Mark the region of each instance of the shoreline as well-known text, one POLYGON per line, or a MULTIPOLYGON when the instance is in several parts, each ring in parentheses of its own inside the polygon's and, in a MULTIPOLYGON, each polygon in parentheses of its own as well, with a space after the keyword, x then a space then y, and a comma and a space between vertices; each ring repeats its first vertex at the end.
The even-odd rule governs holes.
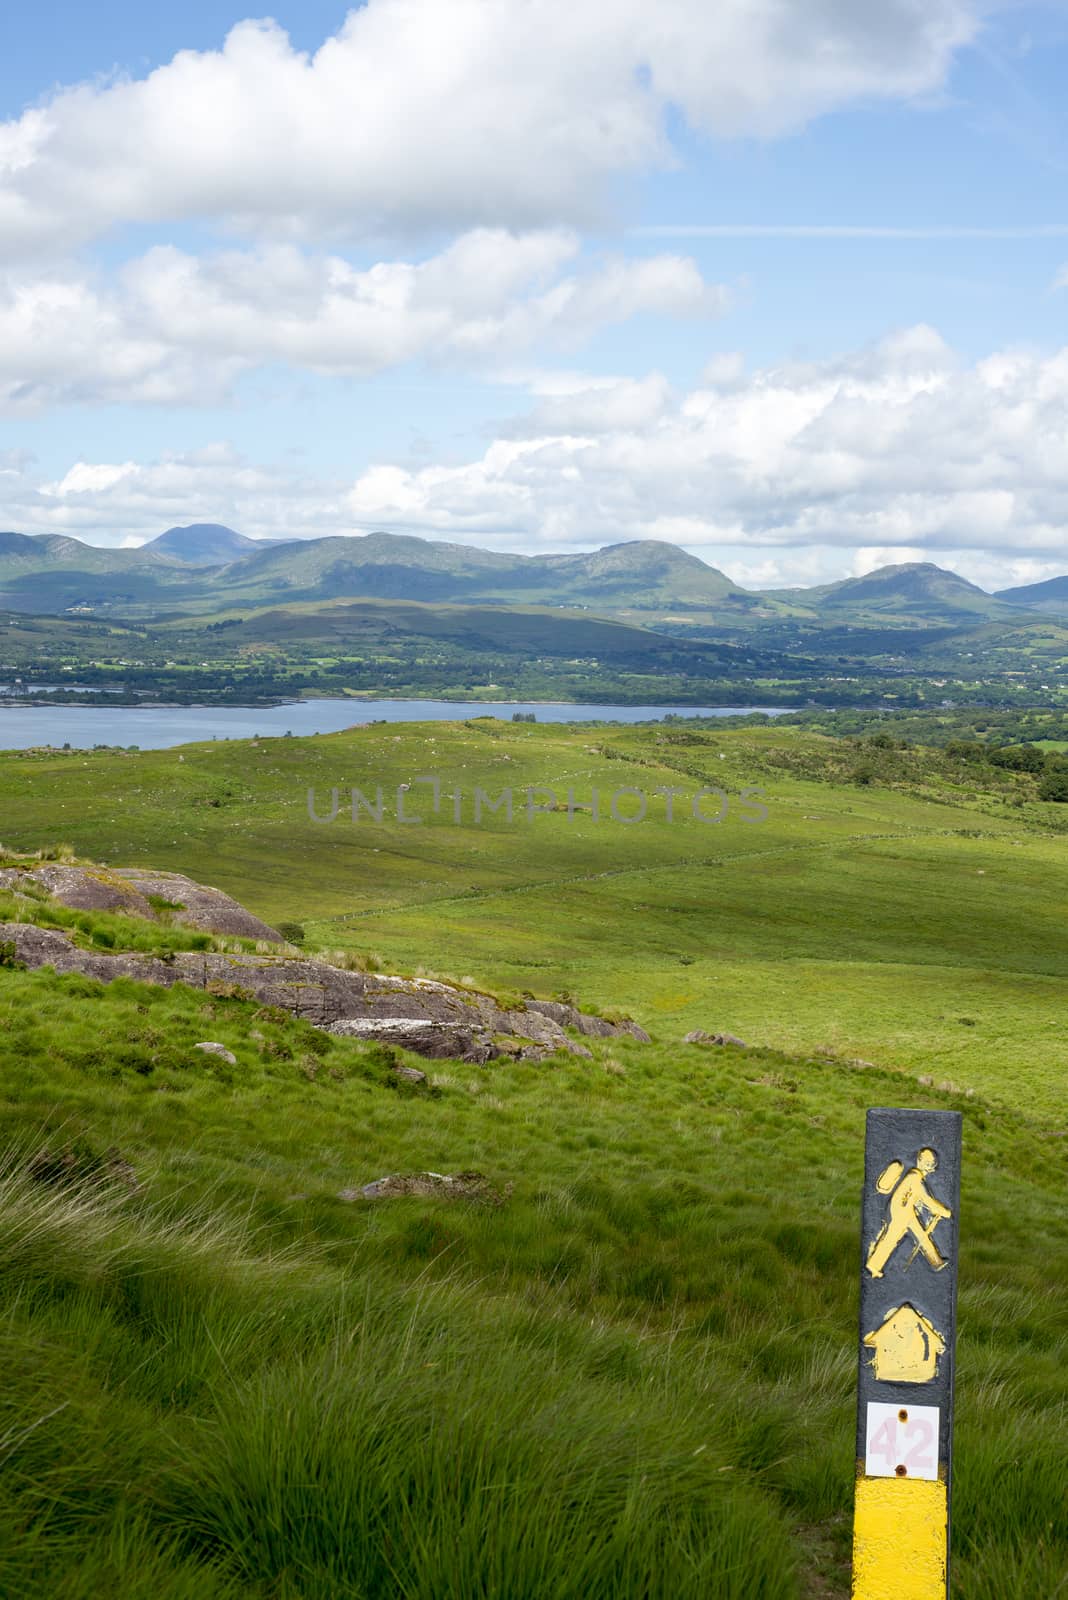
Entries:
MULTIPOLYGON (((602 701, 545 700, 521 699, 503 701, 454 700, 447 696, 419 697, 379 695, 363 700, 345 696, 319 696, 295 699, 231 702, 109 702, 103 705, 99 700, 9 699, 0 697, 0 710, 28 709, 33 710, 51 709, 117 711, 146 711, 181 710, 194 711, 245 710, 252 711, 314 705, 350 703, 356 708, 370 704, 454 705, 460 708, 467 705, 491 705, 506 708, 527 707, 578 708, 607 704, 602 701)), ((802 707, 754 705, 721 705, 715 708, 693 704, 665 705, 659 702, 635 702, 617 701, 614 705, 626 710, 656 709, 662 712, 700 714, 713 709, 717 712, 784 714, 802 707)))

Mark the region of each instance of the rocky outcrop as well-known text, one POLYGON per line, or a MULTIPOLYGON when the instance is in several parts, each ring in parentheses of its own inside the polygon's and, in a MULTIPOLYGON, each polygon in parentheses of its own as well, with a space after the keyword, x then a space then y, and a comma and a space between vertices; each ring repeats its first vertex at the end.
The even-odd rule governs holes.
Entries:
POLYGON ((108 868, 79 866, 62 863, 45 863, 31 868, 8 868, 0 871, 0 886, 17 892, 31 883, 46 890, 50 896, 61 904, 72 909, 126 913, 149 920, 155 920, 155 913, 145 896, 119 875, 108 868))
POLYGON ((211 933, 279 943, 284 942, 280 934, 251 913, 230 896, 215 888, 200 884, 182 874, 137 868, 118 868, 115 872, 143 897, 153 896, 166 901, 175 908, 171 914, 175 922, 211 933))
MULTIPOLYGON (((29 924, 0 923, 0 943, 11 945, 11 957, 32 969, 50 964, 59 973, 79 972, 107 983, 120 976, 168 987, 180 982, 216 993, 246 995, 266 1005, 276 1006, 337 1035, 385 1040, 430 1057, 480 1061, 508 1055, 537 1060, 557 1051, 588 1057, 587 1047, 569 1038, 561 1022, 535 1001, 522 1008, 504 1008, 490 995, 429 980, 345 971, 320 961, 269 954, 206 952, 178 952, 166 959, 135 953, 105 954, 77 947, 66 933, 29 924)), ((633 1023, 612 1024, 566 1007, 566 1023, 591 1036, 626 1034, 647 1038, 633 1023)))
POLYGON ((611 1037, 626 1034, 644 1043, 650 1042, 650 1037, 639 1025, 627 1018, 615 1024, 601 1017, 581 1012, 576 1007, 563 1002, 531 999, 526 1002, 526 1011, 537 1013, 550 1018, 563 1027, 572 1027, 589 1037, 611 1037))
POLYGON ((58 903, 73 909, 118 912, 153 921, 162 920, 148 898, 153 896, 168 903, 167 917, 176 923, 214 934, 283 943, 282 936, 222 891, 193 881, 185 875, 137 868, 111 868, 63 863, 45 863, 31 867, 0 869, 0 887, 18 891, 29 882, 45 889, 58 903))

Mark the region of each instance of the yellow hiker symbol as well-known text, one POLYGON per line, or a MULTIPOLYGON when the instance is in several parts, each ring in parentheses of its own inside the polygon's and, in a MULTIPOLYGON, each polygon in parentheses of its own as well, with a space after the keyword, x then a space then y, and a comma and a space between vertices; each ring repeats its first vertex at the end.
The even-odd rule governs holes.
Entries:
POLYGON ((934 1243, 934 1234, 940 1220, 951 1218, 952 1211, 929 1192, 925 1180, 938 1166, 936 1153, 928 1147, 918 1152, 914 1166, 902 1175, 902 1162, 892 1162, 879 1177, 876 1186, 879 1192, 890 1194, 888 1218, 868 1250, 867 1269, 873 1278, 881 1278, 885 1268, 898 1245, 909 1236, 914 1240, 914 1247, 905 1267, 906 1271, 918 1254, 922 1254, 934 1271, 942 1270, 948 1263, 934 1243))
POLYGON ((923 1383, 937 1376, 938 1359, 946 1350, 945 1339, 926 1317, 907 1302, 890 1311, 881 1326, 864 1337, 863 1344, 874 1351, 871 1364, 876 1380, 892 1382, 923 1383))

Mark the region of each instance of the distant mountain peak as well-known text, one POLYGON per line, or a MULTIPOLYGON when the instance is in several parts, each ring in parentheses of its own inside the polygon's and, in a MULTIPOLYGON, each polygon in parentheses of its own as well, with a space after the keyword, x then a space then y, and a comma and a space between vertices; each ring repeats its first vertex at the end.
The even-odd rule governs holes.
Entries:
MULTIPOLYGON (((1005 615, 1005 608, 985 591, 958 574, 928 561, 893 564, 810 591, 811 600, 823 614, 846 613, 910 616, 930 622, 955 618, 1005 615)), ((803 597, 806 591, 794 591, 803 597)))
POLYGON ((853 585, 874 582, 892 584, 907 575, 915 575, 943 586, 960 587, 979 593, 986 593, 976 585, 954 572, 929 561, 884 565, 859 577, 842 581, 853 585))
POLYGON ((251 539, 223 525, 207 523, 173 527, 142 547, 146 552, 165 555, 193 566, 224 565, 263 548, 266 542, 251 539))

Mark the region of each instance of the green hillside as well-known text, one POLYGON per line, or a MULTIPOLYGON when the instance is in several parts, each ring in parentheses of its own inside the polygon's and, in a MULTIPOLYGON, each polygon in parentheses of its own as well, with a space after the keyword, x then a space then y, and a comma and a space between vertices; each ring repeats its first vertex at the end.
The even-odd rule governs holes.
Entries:
MULTIPOLYGON (((592 1057, 519 1064, 424 1063, 430 1085, 397 1086, 388 1049, 332 1038, 240 996, 0 969, 0 1110, 6 1126, 0 1265, 6 1287, 0 1592, 89 1599, 117 1585, 135 1600, 340 1600, 344 1597, 709 1600, 846 1597, 853 1467, 857 1222, 865 1106, 923 1104, 961 1109, 965 1125, 954 1600, 1028 1600, 1056 1594, 1068 1571, 1064 1501, 1068 1147, 1063 1136, 1066 860, 1061 806, 1038 802, 1033 773, 967 763, 948 749, 901 749, 784 729, 534 727, 479 720, 157 752, 31 753, 0 758, 5 846, 28 851, 62 837, 86 857, 186 870, 228 889, 266 919, 302 921, 306 946, 357 964, 464 978, 509 995, 565 995, 637 1017, 654 1041, 591 1040, 592 1057), (483 1172, 500 1205, 337 1198, 384 1173, 483 1172), (386 793, 383 822, 312 822, 306 799, 353 785, 386 793), (473 826, 472 792, 509 784, 518 802, 473 826), (609 796, 624 788, 648 793, 646 821, 612 822, 609 796), (728 796, 723 823, 695 821, 691 796, 711 782, 728 796), (745 1049, 682 1044, 691 1028, 738 1033, 745 1049), (565 809, 525 815, 525 785, 550 786, 565 809), (222 1042, 237 1065, 214 1065, 191 1050, 200 1038, 222 1042), (417 826, 396 821, 397 784, 412 783, 417 826), (764 789, 765 822, 740 802, 746 784, 764 789), (93 1173, 95 1189, 27 1175, 93 1173), (415 778, 441 777, 441 810, 415 778)), ((82 938, 95 948, 120 949, 136 925, 81 913, 82 938)))
POLYGON ((138 623, 0 612, 0 668, 9 680, 20 678, 15 697, 97 703, 105 690, 110 704, 197 703, 246 704, 340 695, 559 700, 681 704, 758 703, 772 694, 769 677, 798 704, 804 699, 812 664, 777 652, 711 640, 683 640, 631 623, 545 607, 493 607, 361 599, 303 602, 138 623))
POLYGON ((1068 576, 1061 576, 1042 582, 998 591, 995 598, 1015 606, 1024 606, 1068 612, 1068 576))
POLYGON ((1029 1094, 1055 1096, 1067 1057, 1045 1022, 1063 994, 1064 806, 1037 800, 1040 777, 917 746, 905 752, 776 727, 718 730, 518 726, 480 718, 465 724, 380 725, 322 738, 219 742, 178 751, 13 753, 0 761, 5 843, 30 846, 59 836, 94 858, 179 869, 210 861, 214 880, 270 923, 296 917, 318 943, 375 952, 401 967, 431 962, 496 985, 527 988, 532 962, 541 988, 576 988, 584 997, 684 1031, 706 1025, 710 1001, 720 1025, 778 1048, 830 1047, 952 1077, 968 1061, 972 1087, 993 1093, 1027 1048, 1034 1056, 1029 1094), (385 796, 427 771, 469 796, 458 828, 448 800, 417 829, 397 823, 319 826, 308 819, 307 789, 383 786, 385 796), (757 827, 732 816, 717 827, 680 815, 669 826, 657 787, 674 784, 688 794, 708 781, 738 796, 747 783, 766 788, 769 819, 757 827), (586 810, 524 819, 522 787, 541 783, 581 807, 625 784, 648 791, 648 817, 641 824, 594 823, 586 810), (476 783, 496 791, 507 782, 519 793, 515 825, 487 816, 476 830, 468 813, 476 783), (982 994, 998 996, 994 1012, 970 1028, 982 994))
MULTIPOLYGON (((58 536, 0 535, 0 609, 26 614, 66 614, 124 624, 213 618, 264 610, 289 638, 295 637, 294 609, 328 602, 343 608, 336 621, 355 618, 354 603, 380 600, 406 606, 568 610, 652 629, 691 645, 734 646, 759 653, 764 668, 772 658, 793 657, 792 673, 810 674, 809 660, 883 664, 892 671, 911 663, 919 670, 954 666, 973 675, 987 648, 975 632, 991 624, 1001 629, 988 663, 993 672, 1021 672, 1050 658, 1048 631, 1056 628, 1056 581, 1009 605, 1016 591, 993 597, 953 573, 925 562, 886 567, 858 578, 806 589, 748 593, 716 568, 664 541, 634 541, 585 552, 527 557, 419 537, 383 533, 302 540, 253 541, 218 524, 178 526, 138 550, 104 550, 58 536), (1046 634, 1034 622, 1052 612, 1046 634)), ((513 632, 529 632, 529 624, 512 624, 513 632)), ((487 620, 482 633, 503 631, 487 620)))
POLYGON ((575 555, 526 557, 409 536, 380 533, 291 541, 251 541, 218 524, 173 529, 138 550, 109 550, 54 536, 0 535, 0 605, 16 610, 60 612, 74 607, 133 617, 176 609, 192 614, 218 609, 222 595, 234 605, 258 606, 284 595, 288 600, 305 601, 356 595, 427 602, 472 601, 505 605, 535 603, 649 611, 684 603, 699 610, 730 601, 742 610, 759 604, 712 567, 665 542, 640 541, 575 555))
MULTIPOLYGON (((684 663, 727 662, 741 658, 738 649, 711 643, 680 642, 654 630, 619 621, 545 607, 467 606, 384 600, 362 599, 325 602, 295 602, 282 607, 264 607, 248 612, 233 609, 198 621, 197 639, 210 649, 217 642, 211 638, 214 625, 225 624, 225 637, 219 632, 218 643, 229 649, 244 645, 298 642, 334 647, 372 644, 393 634, 409 635, 429 640, 448 640, 474 650, 501 650, 555 656, 664 660, 684 663)), ((172 640, 187 634, 188 624, 182 620, 160 625, 159 637, 172 640)))
POLYGON ((223 597, 232 605, 259 606, 284 596, 288 602, 333 599, 354 595, 426 602, 475 602, 502 605, 545 604, 650 614, 680 608, 697 617, 714 613, 737 623, 779 614, 783 607, 742 590, 716 569, 664 541, 636 541, 577 554, 524 557, 436 540, 384 533, 290 541, 252 541, 218 524, 174 528, 135 551, 103 549, 58 536, 0 535, 0 606, 22 611, 59 612, 75 608, 131 618, 175 610, 190 614, 218 610, 223 597))

